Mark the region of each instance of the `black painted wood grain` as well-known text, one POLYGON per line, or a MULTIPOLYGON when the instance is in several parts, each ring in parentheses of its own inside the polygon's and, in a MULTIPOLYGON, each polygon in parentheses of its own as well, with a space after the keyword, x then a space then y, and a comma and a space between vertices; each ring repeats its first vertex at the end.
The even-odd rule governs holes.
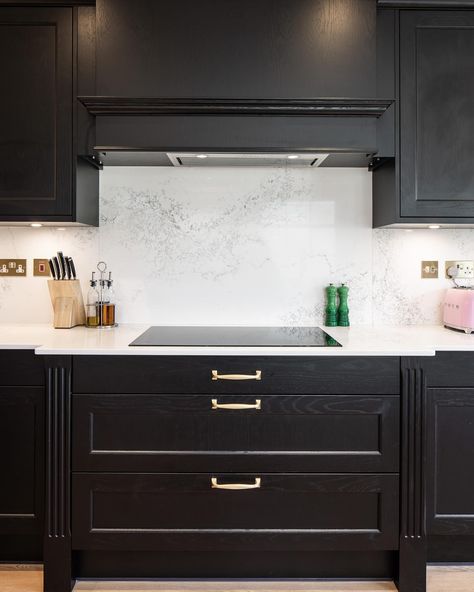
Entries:
POLYGON ((42 358, 35 355, 33 350, 0 350, 0 384, 2 387, 11 386, 43 386, 45 382, 45 372, 42 358))
MULTIPOLYGON (((434 358, 426 358, 423 362, 423 366, 426 371, 426 381, 428 387, 474 387, 474 351, 447 351, 445 352, 438 352, 434 358)), ((447 328, 446 331, 451 331, 447 328)))
POLYGON ((398 547, 398 475, 378 475, 305 475, 259 474, 262 488, 237 491, 211 489, 211 478, 216 477, 223 483, 253 483, 257 474, 109 474, 77 473, 73 475, 73 548, 78 549, 187 549, 219 547, 223 549, 244 548, 246 544, 258 543, 260 549, 298 547, 302 549, 394 549, 398 547))
MULTIPOLYGON (((301 395, 261 396, 261 410, 212 410, 212 397, 208 395, 75 395, 73 401, 73 471, 243 471, 256 470, 286 472, 317 471, 339 472, 398 471, 399 451, 399 398, 395 396, 315 396, 301 395)), ((237 403, 255 404, 257 398, 247 395, 227 395, 216 398, 219 404, 237 403)))
POLYGON ((474 101, 474 66, 471 57, 474 51, 474 11, 405 11, 400 16, 400 191, 401 217, 451 217, 460 219, 474 216, 474 173, 469 163, 474 155, 474 120, 472 116, 472 105, 474 101))
POLYGON ((291 394, 398 395, 400 391, 400 359, 395 357, 316 357, 274 356, 74 356, 73 393, 110 394, 252 394, 291 394), (213 381, 211 373, 214 369, 222 373, 252 374, 257 370, 262 370, 262 381, 213 381))
POLYGON ((224 3, 213 0, 183 0, 179 3, 150 0, 99 0, 97 4, 98 28, 97 94, 106 96, 139 97, 190 97, 251 98, 375 97, 375 38, 376 4, 371 0, 294 0, 290 3, 285 0, 228 0, 224 3))
POLYGON ((2 485, 0 489, 0 561, 38 561, 42 559, 42 539, 44 519, 44 369, 41 359, 37 358, 32 350, 1 350, 0 355, 0 463, 2 469, 2 485))
POLYGON ((121 579, 130 578, 202 578, 206 579, 225 578, 241 579, 280 578, 393 579, 396 561, 396 553, 391 551, 326 551, 304 550, 292 547, 281 550, 263 550, 259 547, 258 542, 249 543, 242 549, 223 550, 217 546, 210 551, 194 547, 190 553, 186 550, 134 551, 106 550, 74 552, 78 577, 95 579, 112 577, 121 579))
POLYGON ((0 146, 0 216, 57 215, 70 216, 72 212, 71 193, 72 153, 72 82, 73 78, 72 45, 73 14, 71 8, 14 8, 0 7, 0 72, 4 83, 0 99, 0 111, 2 134, 2 142, 0 146))
POLYGON ((70 459, 71 449, 70 442, 71 420, 70 409, 71 387, 71 358, 67 356, 48 356, 44 358, 47 373, 45 414, 46 418, 46 469, 45 474, 46 486, 44 544, 44 592, 69 592, 73 586, 73 574, 71 544, 71 526, 70 522, 71 512, 70 459))
POLYGON ((429 431, 428 450, 427 528, 428 533, 432 535, 470 536, 474 535, 474 476, 470 469, 474 462, 474 388, 429 388, 428 393, 428 427, 429 431))
MULTIPOLYGON (((44 389, 40 387, 10 387, 0 386, 0 464, 2 472, 2 485, 0 489, 0 535, 19 535, 42 534, 43 526, 44 484, 44 389)), ((2 561, 9 558, 2 556, 2 561)), ((24 553, 29 554, 26 547, 24 553)))
POLYGON ((400 470, 400 536, 398 573, 396 579, 399 592, 426 592, 426 475, 426 384, 423 363, 420 359, 407 357, 402 359, 401 429, 400 470))

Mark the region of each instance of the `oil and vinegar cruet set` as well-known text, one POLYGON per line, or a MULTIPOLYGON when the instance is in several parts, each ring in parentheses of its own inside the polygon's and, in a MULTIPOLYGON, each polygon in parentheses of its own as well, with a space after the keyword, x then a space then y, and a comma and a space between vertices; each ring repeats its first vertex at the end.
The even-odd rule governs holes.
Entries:
POLYGON ((100 275, 98 280, 95 278, 96 272, 92 272, 92 276, 90 281, 90 285, 87 296, 85 325, 90 328, 108 328, 116 326, 115 317, 115 298, 112 275, 109 271, 107 278, 107 264, 102 261, 96 266, 100 275))
POLYGON ((70 328, 82 325, 92 328, 111 328, 116 326, 116 307, 112 275, 110 271, 107 275, 107 264, 103 261, 99 262, 97 266, 100 279, 96 279, 96 272, 93 271, 85 307, 80 282, 76 276, 76 271, 74 263, 71 257, 65 257, 61 251, 58 255, 49 260, 50 271, 52 279, 47 281, 54 313, 54 319, 53 323, 55 328, 70 328))

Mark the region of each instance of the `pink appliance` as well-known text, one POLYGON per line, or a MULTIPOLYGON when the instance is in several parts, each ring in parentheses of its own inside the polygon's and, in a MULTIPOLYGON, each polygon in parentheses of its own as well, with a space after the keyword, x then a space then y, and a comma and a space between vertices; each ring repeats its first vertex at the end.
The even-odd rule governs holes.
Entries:
POLYGON ((446 292, 443 309, 443 322, 446 327, 461 330, 469 334, 474 332, 474 288, 467 288, 458 287, 449 289, 446 292))

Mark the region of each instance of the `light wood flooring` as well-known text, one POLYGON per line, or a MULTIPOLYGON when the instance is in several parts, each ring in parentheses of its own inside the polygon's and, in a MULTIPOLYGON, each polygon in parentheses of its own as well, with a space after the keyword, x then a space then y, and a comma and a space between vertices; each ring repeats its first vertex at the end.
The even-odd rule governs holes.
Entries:
MULTIPOLYGON (((143 581, 129 582, 108 581, 104 582, 80 581, 75 585, 74 592, 393 592, 397 590, 391 582, 294 582, 277 581, 273 582, 220 582, 216 581, 206 582, 199 581, 161 582, 147 582, 143 581)), ((472 566, 437 566, 428 568, 428 592, 474 592, 474 565, 472 566)), ((42 592, 42 569, 34 566, 0 565, 0 592, 42 592)))

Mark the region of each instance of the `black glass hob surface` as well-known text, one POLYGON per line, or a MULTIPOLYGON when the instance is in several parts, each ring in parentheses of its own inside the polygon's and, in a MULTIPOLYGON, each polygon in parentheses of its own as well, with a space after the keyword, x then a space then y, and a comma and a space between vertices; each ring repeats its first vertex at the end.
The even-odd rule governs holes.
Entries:
POLYGON ((199 346, 224 347, 342 347, 339 343, 319 327, 232 327, 216 326, 212 327, 198 326, 187 327, 183 326, 152 326, 129 345, 131 346, 199 346))

